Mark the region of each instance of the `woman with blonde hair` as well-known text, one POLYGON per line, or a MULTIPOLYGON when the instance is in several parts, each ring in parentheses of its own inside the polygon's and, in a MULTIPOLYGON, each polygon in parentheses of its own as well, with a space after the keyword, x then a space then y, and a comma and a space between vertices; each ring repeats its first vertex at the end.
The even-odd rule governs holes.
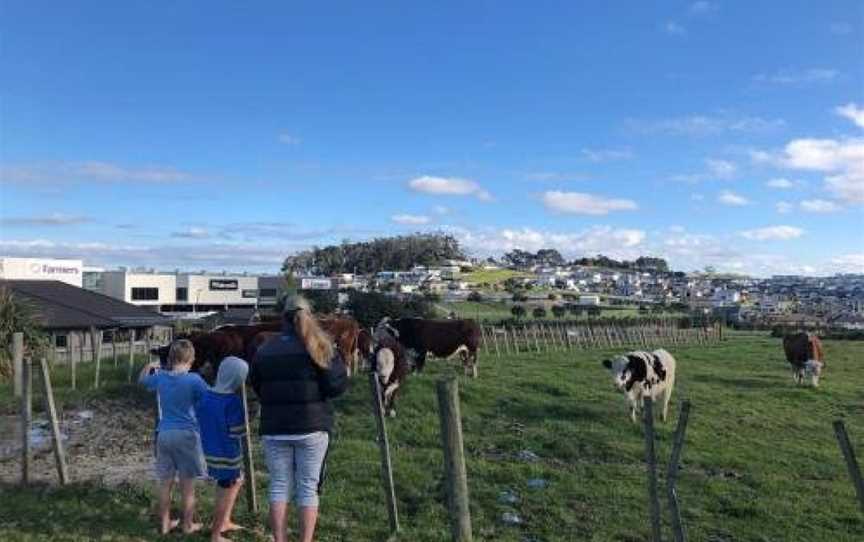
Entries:
POLYGON ((251 365, 249 379, 261 403, 260 429, 270 481, 270 518, 275 542, 286 542, 286 514, 289 501, 293 501, 298 509, 300 542, 312 542, 318 515, 319 495, 334 417, 331 399, 341 395, 347 388, 346 366, 334 347, 332 338, 320 328, 307 300, 299 296, 291 296, 286 301, 283 311, 283 327, 281 335, 270 340, 258 350, 251 365))

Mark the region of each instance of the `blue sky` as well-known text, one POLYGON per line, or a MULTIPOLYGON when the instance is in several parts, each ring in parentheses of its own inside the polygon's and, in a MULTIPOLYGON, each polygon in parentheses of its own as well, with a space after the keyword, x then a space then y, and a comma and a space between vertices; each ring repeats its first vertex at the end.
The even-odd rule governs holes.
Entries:
POLYGON ((554 247, 569 256, 603 254, 624 258, 659 254, 679 269, 715 268, 754 274, 864 272, 864 6, 860 1, 711 2, 393 2, 269 3, 205 2, 14 2, 2 2, 0 46, 0 254, 79 257, 91 265, 276 271, 284 255, 311 245, 417 231, 440 230, 454 233, 472 255, 499 254, 507 249, 554 247))

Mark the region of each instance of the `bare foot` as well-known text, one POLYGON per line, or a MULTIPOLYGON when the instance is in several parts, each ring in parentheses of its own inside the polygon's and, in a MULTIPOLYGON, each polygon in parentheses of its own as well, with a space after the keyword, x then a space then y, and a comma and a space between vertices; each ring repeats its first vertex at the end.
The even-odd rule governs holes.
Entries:
POLYGON ((245 528, 242 526, 229 521, 221 530, 222 533, 234 531, 244 530, 245 528))
POLYGON ((200 523, 193 523, 191 524, 183 527, 183 533, 189 535, 187 534, 192 534, 197 532, 201 530, 202 528, 202 524, 200 523))
POLYGON ((175 519, 170 519, 167 524, 163 523, 160 530, 160 535, 166 535, 168 534, 179 525, 179 520, 175 519))

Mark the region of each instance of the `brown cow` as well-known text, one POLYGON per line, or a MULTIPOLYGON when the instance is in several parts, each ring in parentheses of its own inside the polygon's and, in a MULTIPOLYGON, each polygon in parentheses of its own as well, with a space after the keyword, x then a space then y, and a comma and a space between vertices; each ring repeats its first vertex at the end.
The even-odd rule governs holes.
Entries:
POLYGON ((818 387, 820 377, 825 367, 825 363, 822 344, 818 336, 803 332, 785 336, 783 340, 783 346, 786 358, 792 367, 793 377, 796 383, 802 384, 806 376, 811 376, 812 386, 818 387))
POLYGON ((458 352, 461 356, 466 374, 477 377, 477 350, 479 346, 481 334, 479 326, 475 320, 469 319, 432 320, 416 318, 406 318, 395 320, 385 318, 379 323, 378 328, 390 328, 393 334, 407 350, 413 350, 416 354, 416 371, 423 372, 426 355, 430 352, 440 358, 446 358, 458 352))
MULTIPOLYGON (((212 381, 218 371, 219 363, 228 356, 246 357, 246 350, 243 341, 237 334, 220 330, 206 333, 196 333, 185 336, 180 336, 176 339, 186 339, 192 342, 195 350, 195 358, 190 370, 201 374, 207 379, 212 381)), ((151 353, 159 357, 162 366, 167 366, 170 344, 151 349, 151 353)))
POLYGON ((346 364, 349 377, 357 372, 358 358, 357 354, 358 350, 358 338, 360 331, 360 326, 354 319, 345 317, 333 317, 329 318, 319 318, 319 322, 323 330, 330 334, 333 338, 339 352, 346 364))
MULTIPOLYGON (((349 376, 356 372, 357 360, 358 337, 360 330, 359 324, 354 319, 343 317, 331 317, 329 318, 319 318, 319 323, 324 331, 331 335, 337 348, 347 367, 349 376)), ((252 359, 253 354, 261 344, 259 334, 264 333, 270 333, 278 335, 282 328, 282 323, 278 321, 268 321, 263 323, 244 325, 228 325, 217 327, 216 331, 237 335, 244 344, 244 352, 248 359, 252 359), (259 342, 255 343, 257 337, 259 342)))

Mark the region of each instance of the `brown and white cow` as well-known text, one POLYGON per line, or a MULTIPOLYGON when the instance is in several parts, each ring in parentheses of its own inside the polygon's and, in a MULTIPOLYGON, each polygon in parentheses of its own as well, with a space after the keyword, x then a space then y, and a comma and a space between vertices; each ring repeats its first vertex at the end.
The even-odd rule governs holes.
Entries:
POLYGON ((416 355, 415 364, 417 372, 422 372, 427 354, 431 352, 435 357, 446 358, 460 352, 466 374, 477 377, 477 350, 480 343, 481 333, 479 325, 472 319, 459 319, 437 320, 414 318, 405 318, 394 320, 385 318, 378 324, 378 328, 390 328, 393 334, 406 350, 413 351, 416 355))
POLYGON ((811 376, 811 382, 814 387, 818 387, 820 378, 825 368, 825 362, 822 344, 818 336, 804 332, 800 332, 795 334, 783 336, 783 346, 786 357, 792 368, 793 378, 797 384, 802 384, 807 376, 811 376))
POLYGON ((397 393, 404 384, 410 371, 410 367, 403 347, 397 340, 390 329, 381 328, 373 337, 376 345, 371 357, 372 369, 376 376, 380 385, 381 399, 385 414, 395 418, 396 413, 394 405, 397 393))

